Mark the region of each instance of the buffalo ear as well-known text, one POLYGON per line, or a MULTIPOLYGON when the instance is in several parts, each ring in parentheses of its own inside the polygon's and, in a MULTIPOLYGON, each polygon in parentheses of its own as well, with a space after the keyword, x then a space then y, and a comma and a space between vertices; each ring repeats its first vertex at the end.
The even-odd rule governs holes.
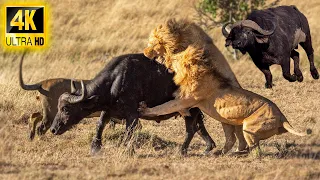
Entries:
POLYGON ((244 50, 240 50, 240 51, 244 56, 246 53, 246 51, 244 50))
POLYGON ((99 100, 99 96, 94 95, 86 99, 84 106, 84 109, 92 109, 98 101, 99 100))
POLYGON ((233 36, 233 32, 232 29, 226 39, 226 42, 225 47, 226 47, 230 46, 232 43, 233 36))
POLYGON ((231 45, 232 41, 231 39, 226 39, 226 42, 225 47, 227 47, 231 45))
POLYGON ((256 35, 255 38, 258 43, 262 44, 266 44, 270 41, 269 40, 268 36, 261 36, 257 35, 259 36, 256 35))

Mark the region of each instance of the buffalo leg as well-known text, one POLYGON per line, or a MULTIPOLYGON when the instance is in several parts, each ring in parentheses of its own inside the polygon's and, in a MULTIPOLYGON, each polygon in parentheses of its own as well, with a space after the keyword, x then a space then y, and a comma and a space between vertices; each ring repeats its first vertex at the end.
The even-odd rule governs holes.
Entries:
POLYGON ((265 66, 267 67, 258 68, 261 70, 265 76, 266 81, 265 86, 267 88, 272 88, 272 76, 271 72, 269 68, 269 66, 265 66))
POLYGON ((297 76, 295 75, 291 75, 290 72, 290 57, 289 59, 282 62, 281 66, 283 74, 283 77, 290 82, 295 82, 297 80, 297 76))
POLYGON ((300 69, 299 64, 300 63, 299 54, 297 51, 293 50, 291 52, 291 58, 293 59, 294 63, 294 73, 297 77, 297 80, 300 82, 304 81, 303 80, 303 75, 300 69))
POLYGON ((186 132, 186 136, 181 148, 181 153, 182 155, 186 155, 187 154, 187 150, 192 139, 193 139, 194 135, 195 134, 197 130, 194 120, 192 116, 186 116, 188 117, 184 117, 185 121, 186 132))
POLYGON ((212 149, 216 147, 215 142, 214 142, 209 134, 206 129, 203 122, 203 117, 204 117, 201 111, 197 108, 194 108, 190 110, 191 112, 196 110, 198 111, 198 115, 196 117, 198 127, 198 131, 197 132, 202 138, 206 143, 206 151, 205 149, 204 154, 208 154, 212 149))
POLYGON ((314 65, 314 61, 313 58, 314 60, 314 55, 312 54, 310 55, 308 55, 308 57, 310 64, 310 70, 311 74, 314 79, 319 79, 319 74, 317 70, 314 65))
POLYGON ((301 42, 300 45, 302 46, 306 53, 307 54, 310 65, 310 70, 311 74, 314 79, 319 79, 319 74, 317 70, 314 65, 314 51, 312 46, 312 42, 310 33, 308 33, 306 37, 306 41, 305 42, 301 42))
POLYGON ((181 153, 182 155, 186 155, 187 154, 187 150, 191 141, 193 138, 195 133, 198 132, 199 135, 205 140, 207 147, 205 151, 205 154, 209 153, 215 146, 215 144, 214 142, 208 133, 204 125, 203 120, 203 116, 199 108, 192 108, 190 111, 191 116, 184 117, 185 121, 186 131, 186 136, 181 148, 181 153))
POLYGON ((135 130, 139 120, 138 118, 133 118, 131 117, 126 119, 126 131, 124 139, 124 145, 127 146, 127 150, 129 155, 133 155, 134 153, 134 149, 132 141, 132 136, 135 130))
POLYGON ((126 136, 124 141, 125 143, 125 145, 130 141, 134 131, 137 125, 139 120, 137 119, 139 118, 134 118, 132 119, 130 118, 126 120, 126 136))
POLYGON ((93 139, 91 145, 91 153, 94 154, 95 154, 100 151, 102 144, 101 139, 102 141, 102 134, 105 127, 107 123, 110 118, 109 114, 107 112, 103 111, 102 111, 99 119, 97 123, 96 131, 96 135, 93 139))

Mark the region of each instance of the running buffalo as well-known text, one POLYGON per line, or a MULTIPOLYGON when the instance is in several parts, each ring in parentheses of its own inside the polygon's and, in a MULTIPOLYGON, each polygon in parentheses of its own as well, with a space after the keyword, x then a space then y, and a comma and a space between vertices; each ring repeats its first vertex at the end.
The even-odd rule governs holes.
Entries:
POLYGON ((294 49, 297 49, 299 44, 305 51, 308 57, 310 64, 310 70, 311 74, 314 79, 319 79, 319 74, 314 65, 314 51, 312 45, 310 30, 307 18, 294 6, 279 6, 279 7, 262 10, 256 10, 249 14, 246 20, 240 21, 232 25, 230 33, 226 30, 226 26, 230 23, 225 24, 222 28, 222 32, 226 39, 226 46, 232 45, 233 48, 239 50, 244 54, 248 52, 256 66, 264 73, 266 81, 266 88, 272 88, 272 75, 269 68, 272 64, 277 64, 281 65, 284 78, 291 82, 298 80, 299 82, 303 82, 303 76, 299 66, 299 53, 294 49), (290 56, 294 62, 294 74, 290 75, 290 56))

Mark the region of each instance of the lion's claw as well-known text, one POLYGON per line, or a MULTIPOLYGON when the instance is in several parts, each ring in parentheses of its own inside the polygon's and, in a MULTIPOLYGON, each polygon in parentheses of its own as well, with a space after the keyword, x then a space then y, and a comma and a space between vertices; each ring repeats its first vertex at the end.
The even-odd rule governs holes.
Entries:
POLYGON ((146 103, 143 101, 139 103, 138 113, 139 111, 141 115, 142 113, 142 115, 146 112, 147 108, 148 108, 146 103))
POLYGON ((139 104, 139 107, 143 109, 146 109, 147 107, 147 105, 145 101, 141 101, 139 104))

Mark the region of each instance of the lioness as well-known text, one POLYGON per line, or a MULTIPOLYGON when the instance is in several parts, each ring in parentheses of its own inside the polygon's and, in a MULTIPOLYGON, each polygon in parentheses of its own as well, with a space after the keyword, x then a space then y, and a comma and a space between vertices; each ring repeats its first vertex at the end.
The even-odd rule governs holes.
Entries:
MULTIPOLYGON (((151 58, 158 57, 158 61, 165 64, 169 69, 171 66, 170 61, 163 61, 163 56, 172 54, 184 51, 189 45, 196 44, 200 46, 206 47, 210 52, 210 56, 214 59, 217 66, 222 74, 227 78, 230 83, 230 85, 241 88, 240 84, 239 84, 226 59, 214 44, 212 40, 200 27, 193 23, 186 20, 180 20, 170 19, 164 24, 159 26, 152 31, 149 38, 148 47, 144 51, 145 56, 151 58)), ((242 125, 238 126, 228 125, 230 124, 221 123, 226 137, 226 142, 223 149, 222 153, 227 153, 233 146, 236 140, 236 135, 239 142, 238 151, 242 151, 246 149, 247 145, 242 133, 242 125)))
POLYGON ((214 63, 215 59, 210 56, 210 51, 205 48, 193 46, 189 46, 185 51, 174 55, 166 55, 164 60, 166 64, 170 64, 169 68, 175 72, 174 80, 176 84, 180 86, 175 99, 153 108, 148 108, 142 105, 140 109, 143 115, 150 116, 157 116, 179 111, 186 108, 197 107, 210 116, 218 121, 232 125, 243 125, 243 131, 245 139, 251 149, 259 146, 259 141, 270 137, 276 134, 281 134, 287 131, 298 136, 305 136, 307 133, 299 133, 294 130, 277 106, 271 101, 259 95, 244 89, 237 87, 231 85, 228 79, 225 78, 223 74, 218 71, 214 63))

